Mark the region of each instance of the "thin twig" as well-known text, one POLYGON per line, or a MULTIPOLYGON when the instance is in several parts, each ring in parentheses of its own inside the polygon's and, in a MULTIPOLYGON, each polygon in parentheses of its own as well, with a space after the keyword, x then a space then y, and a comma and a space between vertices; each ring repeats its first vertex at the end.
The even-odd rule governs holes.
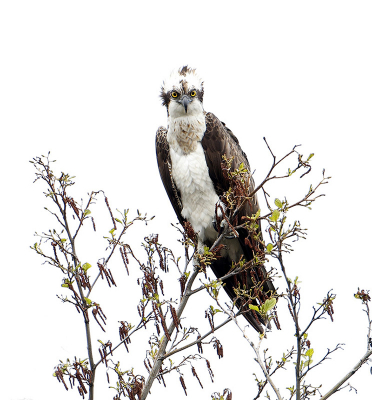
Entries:
POLYGON ((194 341, 178 349, 176 349, 167 353, 162 356, 163 361, 164 360, 172 355, 184 350, 195 345, 199 343, 207 337, 214 333, 217 330, 221 328, 228 323, 232 321, 232 317, 228 317, 225 321, 220 324, 212 329, 208 332, 194 341))
MULTIPOLYGON (((149 392, 154 381, 158 375, 161 366, 163 361, 162 357, 164 356, 168 342, 169 342, 166 336, 163 336, 160 344, 157 357, 142 391, 141 400, 145 400, 149 392)), ((186 305, 190 296, 190 291, 195 279, 199 272, 199 268, 196 266, 187 283, 186 289, 184 295, 181 300, 180 304, 177 310, 177 318, 180 319, 186 305)), ((173 320, 168 328, 169 336, 171 336, 175 328, 173 320)))

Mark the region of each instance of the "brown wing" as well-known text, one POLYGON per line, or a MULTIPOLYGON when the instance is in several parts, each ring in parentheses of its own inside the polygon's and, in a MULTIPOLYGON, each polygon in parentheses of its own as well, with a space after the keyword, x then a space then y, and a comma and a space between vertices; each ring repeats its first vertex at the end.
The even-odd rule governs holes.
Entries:
MULTIPOLYGON (((223 160, 222 157, 224 154, 228 158, 234 157, 231 170, 237 169, 242 162, 250 172, 250 166, 246 156, 239 144, 238 140, 229 128, 212 113, 206 113, 206 131, 202 140, 202 144, 205 154, 210 177, 215 187, 216 192, 219 196, 229 189, 229 182, 224 176, 222 172, 221 164, 223 160)), ((251 215, 257 212, 259 208, 256 195, 252 200, 245 205, 239 214, 239 224, 242 215, 251 215)), ((250 176, 250 191, 254 190, 254 180, 250 176)))
POLYGON ((169 145, 167 139, 167 129, 163 127, 159 127, 156 134, 156 152, 159 171, 162 181, 171 203, 181 224, 185 221, 181 214, 182 208, 181 196, 179 191, 178 191, 172 176, 172 170, 170 157, 169 150, 169 145))
MULTIPOLYGON (((237 139, 230 129, 214 115, 211 113, 206 113, 206 131, 202 140, 202 145, 204 150, 210 177, 219 196, 229 189, 230 184, 227 178, 224 177, 221 166, 223 154, 228 158, 234 157, 232 164, 231 170, 237 169, 242 162, 249 172, 250 168, 246 155, 241 148, 237 139)), ((234 278, 230 278, 225 281, 224 289, 232 300, 235 298, 234 288, 240 283, 240 288, 244 286, 248 289, 253 286, 251 274, 254 274, 256 281, 261 281, 266 275, 266 271, 263 265, 250 272, 244 271, 234 278)), ((239 235, 239 239, 246 261, 252 260, 253 256, 252 248, 246 242, 250 240, 247 230, 243 228, 238 231, 239 235)), ((247 201, 238 216, 238 224, 243 223, 242 216, 246 215, 250 216, 258 211, 259 207, 257 199, 255 195, 248 203, 247 201)), ((231 263, 222 258, 214 262, 211 267, 217 278, 222 277, 230 271, 231 263)), ((263 331, 257 320, 249 309, 243 309, 243 313, 248 322, 259 332, 263 331)), ((276 291, 271 281, 267 281, 264 285, 264 292, 268 293, 276 291)), ((253 191, 254 187, 253 177, 249 177, 249 192, 253 191)), ((241 309, 241 302, 237 301, 236 305, 241 309)))

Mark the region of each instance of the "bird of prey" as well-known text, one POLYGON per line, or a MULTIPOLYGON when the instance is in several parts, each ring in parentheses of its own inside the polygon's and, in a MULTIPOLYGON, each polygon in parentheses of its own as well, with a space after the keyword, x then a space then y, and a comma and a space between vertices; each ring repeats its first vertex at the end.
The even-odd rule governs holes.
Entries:
MULTIPOLYGON (((231 171, 243 166, 249 171, 249 164, 246 156, 239 144, 238 140, 231 130, 212 113, 204 111, 203 104, 204 87, 202 81, 195 69, 185 66, 173 72, 163 83, 160 96, 168 114, 168 128, 160 127, 156 135, 156 151, 159 170, 162 181, 178 219, 183 226, 187 220, 198 237, 198 250, 203 252, 204 246, 211 247, 221 232, 216 225, 216 204, 223 206, 220 201, 222 194, 229 190, 230 183, 222 169, 223 155, 232 160, 231 171)), ((253 258, 252 246, 249 245, 249 232, 244 227, 237 230, 238 236, 226 238, 221 242, 225 245, 220 257, 212 263, 211 268, 217 278, 224 277, 231 269, 232 263, 244 259, 248 262, 253 258)), ((243 271, 237 276, 224 280, 224 289, 232 300, 236 299, 234 287, 238 287, 248 290, 254 286, 254 281, 264 281, 261 299, 254 300, 252 304, 257 305, 275 290, 271 281, 266 278, 266 271, 262 265, 253 269, 243 271)), ((239 300, 236 304, 248 322, 259 332, 263 332, 262 324, 264 320, 239 300)), ((240 210, 237 217, 238 225, 244 223, 244 216, 253 216, 259 209, 257 199, 254 195, 240 210)), ((245 177, 250 193, 254 188, 254 183, 249 172, 245 177)))

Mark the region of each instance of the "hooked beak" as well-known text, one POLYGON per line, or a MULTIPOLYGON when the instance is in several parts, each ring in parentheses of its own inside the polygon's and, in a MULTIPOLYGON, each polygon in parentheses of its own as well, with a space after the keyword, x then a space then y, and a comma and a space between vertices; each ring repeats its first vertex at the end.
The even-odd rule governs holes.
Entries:
POLYGON ((187 113, 187 109, 189 104, 193 101, 193 99, 187 95, 184 95, 180 98, 179 103, 183 105, 184 108, 186 113, 187 113))

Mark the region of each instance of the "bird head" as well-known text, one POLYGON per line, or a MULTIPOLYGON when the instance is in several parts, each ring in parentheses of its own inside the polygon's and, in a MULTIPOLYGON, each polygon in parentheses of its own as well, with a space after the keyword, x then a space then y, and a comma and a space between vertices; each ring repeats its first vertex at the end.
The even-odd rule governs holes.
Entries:
POLYGON ((167 107, 168 116, 174 118, 203 113, 203 95, 204 93, 203 82, 194 69, 185 66, 177 70, 173 71, 169 77, 163 83, 160 96, 162 99, 162 104, 167 107))

